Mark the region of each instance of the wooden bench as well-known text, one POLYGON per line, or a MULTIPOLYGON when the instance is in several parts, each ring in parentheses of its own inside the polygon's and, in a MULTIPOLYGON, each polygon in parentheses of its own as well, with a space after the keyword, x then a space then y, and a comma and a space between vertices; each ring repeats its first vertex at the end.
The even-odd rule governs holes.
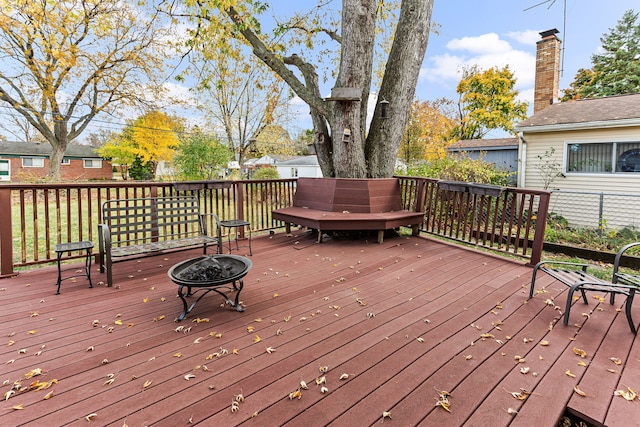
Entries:
POLYGON ((286 232, 290 233, 291 223, 318 230, 318 243, 322 241, 322 231, 357 231, 372 230, 378 232, 378 243, 383 243, 384 231, 402 226, 410 226, 414 235, 418 234, 420 225, 424 219, 424 212, 403 210, 400 185, 398 178, 362 179, 332 178, 298 178, 292 206, 272 211, 272 218, 285 222, 286 232))
POLYGON ((152 255, 168 251, 183 250, 201 246, 205 255, 208 246, 216 246, 216 253, 222 253, 222 243, 218 216, 212 213, 216 226, 216 236, 209 236, 206 231, 205 216, 200 213, 199 202, 197 198, 189 196, 174 196, 169 197, 134 198, 130 199, 114 199, 104 202, 102 209, 102 222, 98 227, 100 272, 107 272, 107 285, 112 287, 112 264, 117 261, 124 261, 132 258, 152 255))

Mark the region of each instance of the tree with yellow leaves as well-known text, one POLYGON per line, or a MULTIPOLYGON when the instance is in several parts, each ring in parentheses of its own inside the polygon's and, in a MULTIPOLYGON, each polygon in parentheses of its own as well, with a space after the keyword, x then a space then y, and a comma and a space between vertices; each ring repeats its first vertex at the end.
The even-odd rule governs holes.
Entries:
POLYGON ((490 131, 496 129, 512 132, 515 121, 525 119, 527 115, 527 103, 516 100, 519 93, 515 88, 516 79, 507 65, 501 69, 494 67, 483 71, 476 65, 463 70, 463 76, 457 87, 457 92, 460 96, 458 104, 459 116, 453 135, 455 140, 483 138, 490 131))
POLYGON ((451 142, 449 138, 455 123, 454 119, 453 102, 444 98, 433 101, 414 101, 411 108, 409 119, 401 144, 399 152, 399 156, 408 167, 420 160, 425 160, 429 161, 444 158, 446 154, 446 146, 451 142))
POLYGON ((26 119, 51 144, 50 177, 54 180, 60 180, 60 164, 68 144, 82 133, 93 119, 100 113, 113 113, 117 107, 139 103, 145 90, 149 89, 162 66, 165 48, 162 44, 167 28, 158 18, 154 8, 145 9, 144 1, 135 3, 110 0, 36 1, 30 0, 0 0, 0 54, 3 58, 0 64, 0 100, 26 119))
POLYGON ((129 171, 129 175, 135 179, 153 179, 159 162, 164 161, 170 163, 173 159, 180 142, 178 134, 183 128, 180 120, 163 112, 155 110, 149 112, 133 121, 125 127, 121 133, 116 135, 97 151, 101 156, 112 159, 113 162, 119 165, 124 177, 125 171, 129 171))
POLYGON ((136 148, 135 151, 136 157, 143 163, 153 164, 152 169, 154 173, 160 161, 171 162, 179 144, 179 140, 177 132, 181 130, 182 126, 178 119, 160 111, 155 110, 147 113, 136 120, 133 125, 132 139, 136 148))

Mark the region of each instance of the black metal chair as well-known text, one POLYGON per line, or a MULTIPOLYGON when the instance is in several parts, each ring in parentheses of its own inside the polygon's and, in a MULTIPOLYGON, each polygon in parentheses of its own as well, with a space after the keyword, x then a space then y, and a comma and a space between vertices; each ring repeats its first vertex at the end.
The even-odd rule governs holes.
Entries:
POLYGON ((587 272, 588 264, 567 262, 543 261, 536 264, 533 270, 531 282, 529 298, 533 297, 535 290, 535 282, 539 271, 543 271, 560 282, 569 287, 564 315, 563 323, 567 326, 573 299, 574 291, 580 291, 584 303, 589 304, 585 292, 590 291, 602 292, 610 294, 610 304, 614 305, 616 294, 626 295, 625 312, 631 331, 636 335, 637 329, 632 318, 631 309, 636 290, 640 289, 640 275, 621 273, 618 268, 623 255, 629 248, 640 245, 640 241, 624 246, 615 257, 612 280, 608 281, 595 277, 587 272))

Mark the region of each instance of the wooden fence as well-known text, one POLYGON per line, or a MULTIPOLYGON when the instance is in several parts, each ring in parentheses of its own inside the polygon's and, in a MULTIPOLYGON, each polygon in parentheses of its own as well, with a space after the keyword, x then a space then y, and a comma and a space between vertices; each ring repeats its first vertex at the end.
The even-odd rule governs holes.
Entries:
MULTIPOLYGON (((19 268, 56 261, 54 245, 62 242, 88 240, 97 242, 97 226, 101 221, 101 207, 104 201, 111 199, 164 196, 189 193, 199 196, 202 213, 215 213, 222 219, 243 219, 251 222, 252 232, 261 232, 283 227, 282 223, 271 218, 271 210, 291 205, 295 188, 295 179, 226 181, 197 181, 174 183, 142 182, 112 182, 43 184, 1 184, 0 190, 0 278, 14 275, 19 268)), ((478 246, 526 257, 532 264, 540 260, 550 192, 508 188, 495 188, 464 183, 449 183, 428 178, 400 177, 405 207, 411 210, 424 210, 425 218, 421 231, 478 246)), ((214 224, 206 224, 210 230, 214 224)))

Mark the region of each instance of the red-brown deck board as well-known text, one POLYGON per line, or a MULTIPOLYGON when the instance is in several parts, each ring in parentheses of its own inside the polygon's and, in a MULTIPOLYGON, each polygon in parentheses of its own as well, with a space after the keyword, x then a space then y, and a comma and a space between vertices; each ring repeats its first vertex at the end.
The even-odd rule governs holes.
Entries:
MULTIPOLYGON (((613 307, 589 297, 589 306, 575 302, 569 326, 563 327, 559 310, 544 302, 548 297, 564 308, 565 287, 546 276, 538 279, 546 291, 527 301, 531 269, 518 262, 420 237, 398 237, 377 245, 373 240, 334 240, 318 245, 313 237, 301 232, 293 237, 281 233, 253 238, 253 267, 247 276, 241 298, 247 308, 242 314, 223 304, 217 293, 206 296, 181 324, 173 322, 183 307, 166 272, 171 265, 197 255, 198 251, 173 253, 115 264, 113 289, 98 283, 105 278, 93 268, 94 290, 82 278, 63 282, 60 295, 54 295, 55 267, 40 268, 0 281, 2 308, 0 334, 6 338, 0 349, 0 378, 3 395, 17 379, 29 385, 23 374, 40 367, 46 374, 33 379, 59 381, 48 390, 22 392, 1 403, 0 425, 86 425, 85 415, 96 413, 90 425, 136 426, 157 425, 369 425, 380 423, 383 411, 390 411, 394 425, 531 425, 554 426, 566 407, 595 423, 610 426, 640 424, 640 404, 612 396, 615 389, 640 388, 640 350, 622 312, 616 310, 624 301, 620 298, 613 307), (435 406, 439 389, 451 392, 451 413, 435 406), (287 398, 303 379, 309 386, 300 400, 287 398), (245 398, 237 412, 230 411, 232 398, 241 393, 245 398), (587 367, 580 367, 573 347, 585 350, 587 367), (532 393, 524 402, 509 394, 522 388, 532 393), (326 375, 328 392, 322 394, 314 379, 326 375), (207 356, 226 349, 230 353, 208 361, 207 356), (576 384, 588 394, 584 398, 572 392, 576 384), (189 333, 175 332, 176 326, 192 327, 189 333), (113 384, 105 384, 109 373, 115 374, 113 384), (54 397, 43 401, 44 394, 53 389, 54 397), (622 365, 613 364, 611 357, 621 358, 622 365), (330 368, 325 375, 319 371, 320 365, 330 368), (515 355, 525 358, 525 363, 516 363, 515 355), (100 320, 101 326, 91 327, 93 319, 100 320), (518 415, 507 414, 508 407, 518 411, 518 415), (20 403, 24 410, 10 409, 20 403), (191 372, 196 378, 183 379, 191 372), (193 323, 207 317, 209 322, 193 323), (256 334, 263 340, 254 344, 256 334), (146 380, 153 383, 143 390, 146 380)), ((640 320, 640 311, 634 307, 635 320, 640 320)))

